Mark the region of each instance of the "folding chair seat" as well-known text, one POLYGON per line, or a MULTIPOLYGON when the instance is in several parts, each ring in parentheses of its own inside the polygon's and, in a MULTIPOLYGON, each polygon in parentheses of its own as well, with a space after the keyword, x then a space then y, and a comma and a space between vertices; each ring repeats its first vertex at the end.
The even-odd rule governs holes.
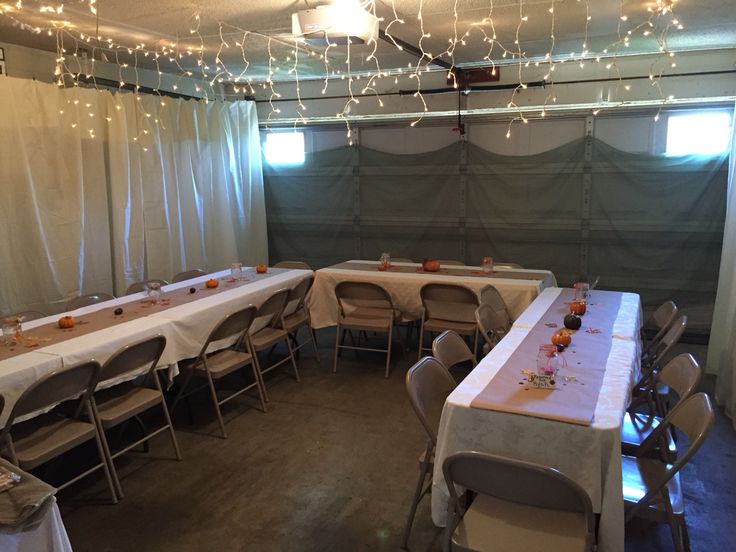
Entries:
POLYGON ((398 321, 399 316, 387 291, 375 284, 367 282, 358 282, 344 281, 336 284, 335 291, 338 304, 338 318, 333 365, 333 373, 337 372, 337 360, 341 349, 347 349, 382 352, 386 352, 385 377, 389 377, 393 332, 394 326, 398 321), (350 331, 351 340, 353 330, 360 332, 374 332, 387 333, 387 349, 380 349, 373 347, 361 347, 354 343, 350 346, 344 344, 346 332, 350 331))
MULTIPOLYGON (((140 445, 146 443, 157 434, 167 431, 177 460, 181 460, 181 454, 156 368, 166 345, 165 336, 158 335, 151 338, 147 338, 123 347, 115 353, 102 365, 96 387, 97 391, 91 397, 93 411, 100 430, 103 447, 110 464, 114 466, 114 459, 140 445), (143 431, 143 436, 119 450, 112 452, 106 435, 107 431, 131 419, 136 420, 143 431), (139 415, 157 406, 161 409, 164 421, 163 425, 153 431, 147 431, 139 415), (142 376, 140 383, 128 381, 106 388, 99 388, 122 378, 129 379, 137 374, 142 376)), ((113 470, 113 478, 120 498, 123 498, 123 491, 115 470, 113 470)))
POLYGON ((423 307, 423 313, 421 321, 418 357, 430 349, 423 346, 424 332, 440 333, 446 330, 451 330, 461 335, 473 336, 474 345, 473 353, 477 353, 478 327, 475 319, 474 312, 478 305, 478 298, 474 291, 463 286, 451 284, 427 283, 420 290, 420 295, 423 307))
POLYGON ((706 393, 697 393, 682 401, 673 408, 656 430, 649 435, 639 448, 637 456, 622 456, 622 486, 626 512, 625 522, 637 517, 668 523, 675 548, 679 552, 690 549, 680 475, 681 470, 699 449, 707 437, 714 423, 714 414, 711 402, 706 393), (679 431, 687 442, 687 447, 680 445, 682 439, 678 440, 678 457, 674 462, 670 463, 645 456, 652 447, 659 446, 662 436, 666 431, 679 431))
POLYGON ((262 376, 286 362, 291 361, 295 379, 300 382, 299 375, 288 331, 279 326, 280 318, 290 294, 290 289, 282 289, 273 293, 256 311, 252 325, 246 334, 247 344, 261 381, 266 402, 269 400, 264 381, 262 376), (266 368, 262 367, 257 353, 273 347, 282 341, 286 344, 288 352, 287 357, 272 364, 266 368))
POLYGON ((596 545, 595 532, 595 519, 590 498, 581 486, 553 468, 479 452, 460 452, 447 457, 443 464, 443 472, 450 495, 448 517, 445 533, 445 550, 525 552, 529 550, 570 551, 593 551, 596 545), (475 493, 475 497, 469 507, 463 507, 456 485, 475 493))
POLYGON ((254 362, 250 349, 244 349, 244 342, 247 348, 247 333, 255 318, 257 308, 251 305, 227 316, 217 323, 205 341, 197 357, 188 362, 180 363, 183 379, 179 392, 171 408, 172 413, 180 400, 203 388, 208 388, 215 410, 221 435, 223 439, 227 437, 220 407, 227 402, 255 387, 257 388, 262 409, 266 412, 265 393, 259 370, 254 362), (214 383, 237 371, 242 372, 250 365, 254 381, 241 387, 219 400, 214 383), (205 384, 191 390, 187 389, 193 377, 200 377, 206 380, 205 384), (212 345, 230 341, 229 347, 217 349, 212 345))
POLYGON ((113 504, 118 501, 113 482, 114 466, 109 465, 95 420, 90 399, 100 368, 96 361, 87 361, 44 376, 27 388, 18 399, 12 409, 0 436, 9 460, 23 470, 32 470, 84 443, 95 440, 100 461, 83 472, 57 487, 63 489, 99 469, 104 470, 113 504), (62 407, 21 422, 16 423, 16 419, 68 402, 74 407, 70 416, 64 415, 62 407))

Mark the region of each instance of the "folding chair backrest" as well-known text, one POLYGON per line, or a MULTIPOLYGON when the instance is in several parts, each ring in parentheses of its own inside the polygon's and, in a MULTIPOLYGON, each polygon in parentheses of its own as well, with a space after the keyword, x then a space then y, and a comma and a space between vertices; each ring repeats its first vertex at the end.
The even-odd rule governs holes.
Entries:
POLYGON ((279 317, 283 310, 287 300, 290 290, 286 288, 275 291, 270 297, 265 300, 257 310, 249 331, 251 336, 267 326, 271 325, 273 321, 279 317))
POLYGON ((669 328, 675 320, 679 311, 677 305, 672 301, 667 301, 658 307, 651 316, 646 325, 654 326, 658 331, 658 333, 654 340, 660 339, 669 328))
POLYGON ((583 488, 577 483, 553 468, 479 452, 460 452, 447 457, 443 464, 443 472, 452 497, 456 500, 457 496, 454 483, 476 492, 511 502, 547 509, 576 512, 585 514, 589 531, 593 531, 594 523, 591 500, 583 488))
POLYGON ((250 327, 255 317, 256 307, 251 305, 245 308, 230 314, 221 320, 212 330, 206 340, 200 352, 200 357, 203 357, 207 352, 208 347, 211 343, 237 336, 242 336, 250 327))
POLYGON ((91 386, 98 377, 100 366, 96 361, 90 360, 58 371, 52 372, 44 376, 30 386, 24 391, 16 402, 7 421, 6 428, 10 427, 16 418, 77 397, 87 395, 91 390, 91 386))
POLYGON ((68 301, 65 306, 65 311, 71 311, 83 307, 96 304, 116 298, 112 295, 104 292, 98 292, 84 295, 74 298, 68 301))
POLYGON ((311 267, 307 263, 300 261, 280 261, 274 265, 274 268, 303 269, 306 270, 311 270, 311 267))
POLYGON ((304 303, 307 294, 313 283, 314 277, 315 276, 312 275, 299 281, 289 292, 282 314, 285 317, 295 313, 304 303))
POLYGON ((203 276, 207 274, 204 270, 198 269, 191 269, 193 270, 188 270, 177 274, 173 277, 172 282, 175 283, 203 276))
POLYGON ((508 331, 512 323, 507 306, 503 298, 495 287, 491 285, 485 285, 480 291, 480 304, 485 304, 490 308, 494 315, 493 322, 489 330, 499 330, 508 331))
POLYGON ((474 361, 474 355, 464 340, 455 332, 451 330, 447 330, 434 339, 432 346, 432 353, 435 359, 439 360, 442 365, 447 369, 449 369, 458 364, 468 361, 474 361))
POLYGON ((441 415, 446 399, 456 386, 456 382, 444 366, 436 359, 432 357, 424 357, 408 370, 405 382, 410 401, 417 416, 432 443, 436 444, 441 415))
POLYGON ((420 295, 425 312, 425 318, 430 318, 456 322, 464 322, 475 323, 474 312, 478 305, 478 297, 474 291, 463 286, 452 284, 429 283, 424 285, 420 290, 420 295))
POLYGON ((22 311, 5 315, 0 315, 0 320, 9 319, 16 319, 22 322, 26 322, 43 318, 49 316, 41 311, 29 310, 27 311, 22 311))
POLYGON ((642 454, 650 450, 660 442, 663 433, 674 428, 686 437, 687 443, 682 443, 683 439, 678 439, 677 446, 678 458, 672 465, 668 465, 665 473, 660 481, 653 481, 648 485, 649 491, 646 496, 640 502, 646 501, 648 497, 654 496, 662 490, 670 479, 687 463, 698 450, 711 430, 714 422, 714 412, 710 399, 706 394, 701 392, 693 395, 677 404, 669 413, 655 431, 654 430, 640 446, 642 454))
POLYGON ((126 290, 126 295, 128 295, 145 291, 149 289, 149 284, 156 283, 162 286, 170 284, 166 280, 156 279, 151 279, 132 283, 126 290))
POLYGON ((687 325, 687 315, 681 315, 670 327, 664 335, 654 350, 655 363, 659 364, 668 353, 673 346, 677 343, 684 332, 687 325))
POLYGON ((367 307, 379 309, 393 310, 393 303, 389 294, 385 289, 378 285, 368 282, 343 281, 338 283, 335 287, 335 293, 337 300, 342 312, 357 307, 367 307))
POLYGON ((680 401, 685 399, 690 396, 697 387, 701 378, 702 372, 700 366, 691 354, 687 353, 679 355, 666 364, 657 375, 656 380, 660 383, 666 385, 678 395, 680 401))
POLYGON ((135 343, 127 345, 116 352, 103 364, 100 371, 99 380, 100 383, 110 380, 126 373, 146 367, 150 370, 155 368, 166 346, 166 338, 160 334, 151 338, 146 338, 135 343))

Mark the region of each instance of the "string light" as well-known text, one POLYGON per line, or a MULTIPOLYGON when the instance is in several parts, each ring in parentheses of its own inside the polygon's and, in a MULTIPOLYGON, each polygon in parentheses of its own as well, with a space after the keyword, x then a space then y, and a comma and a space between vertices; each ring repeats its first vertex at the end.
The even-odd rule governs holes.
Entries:
MULTIPOLYGON (((629 4, 620 0, 615 42, 600 52, 590 53, 589 32, 593 18, 589 0, 577 0, 582 40, 579 51, 563 58, 556 56, 555 16, 557 0, 550 0, 546 10, 539 10, 549 21, 550 35, 548 51, 542 56, 528 58, 522 40, 523 31, 530 15, 523 0, 519 0, 517 21, 504 16, 504 28, 515 29, 512 45, 499 42, 494 0, 488 0, 486 17, 469 23, 464 32, 461 26, 461 1, 453 0, 451 31, 445 43, 447 48, 435 56, 427 49, 432 36, 426 27, 424 0, 419 1, 417 19, 420 34, 418 40, 419 57, 404 69, 382 70, 376 37, 369 38, 370 53, 361 55, 365 64, 357 73, 350 58, 354 54, 349 42, 344 50, 329 40, 323 49, 310 48, 296 39, 286 42, 277 36, 240 28, 227 22, 216 21, 218 32, 205 38, 200 31, 203 17, 195 10, 189 21, 189 36, 183 39, 128 43, 97 33, 84 32, 68 19, 64 2, 38 2, 17 0, 11 3, 0 3, 0 15, 21 29, 36 34, 55 36, 57 53, 54 66, 54 82, 60 87, 97 86, 97 74, 99 62, 111 60, 117 71, 119 89, 131 88, 135 96, 134 107, 149 131, 161 123, 159 111, 167 106, 161 95, 162 78, 165 73, 173 76, 170 88, 176 91, 184 78, 208 101, 220 94, 219 84, 233 84, 233 90, 255 94, 254 84, 266 91, 271 109, 266 121, 285 120, 275 101, 281 98, 276 83, 287 78, 295 83, 296 122, 308 124, 302 93, 299 63, 302 55, 323 63, 324 71, 322 94, 326 94, 331 83, 338 79, 346 84, 348 100, 336 119, 345 123, 351 140, 350 121, 353 107, 360 102, 357 93, 374 95, 379 105, 383 106, 378 84, 388 76, 398 85, 400 74, 407 74, 416 86, 411 95, 420 101, 418 115, 410 124, 416 126, 429 110, 423 93, 422 76, 428 72, 444 71, 453 87, 459 86, 455 69, 457 49, 475 40, 489 45, 484 59, 495 76, 498 64, 515 67, 515 83, 506 107, 515 112, 507 131, 517 121, 527 122, 529 118, 518 106, 518 96, 528 88, 527 70, 545 67, 544 82, 549 89, 538 117, 546 117, 548 104, 557 102, 554 77, 556 66, 567 61, 585 68, 588 63, 601 62, 617 76, 616 94, 605 105, 624 104, 631 87, 622 76, 619 66, 620 52, 630 47, 635 36, 651 40, 659 54, 649 68, 650 83, 657 91, 662 106, 675 98, 663 88, 662 79, 667 69, 677 67, 676 54, 668 49, 669 34, 685 28, 676 13, 677 0, 653 0, 646 8, 644 19, 640 21, 624 8, 629 4), (155 85, 152 92, 161 98, 154 113, 141 99, 140 60, 145 60, 146 67, 155 66, 155 85), (263 77, 249 59, 248 49, 251 44, 261 52, 264 41, 268 54, 268 77, 263 77), (449 58, 450 69, 432 68, 432 63, 443 57, 449 58), (289 47, 286 56, 271 47, 276 44, 289 47), (240 50, 234 57, 228 51, 236 48, 240 50), (345 60, 338 67, 334 59, 345 60), (91 48, 91 57, 82 57, 91 48), (40 16, 46 23, 37 24, 40 16)), ((399 52, 405 49, 392 33, 410 33, 395 1, 391 0, 384 36, 399 52)), ((359 0, 359 4, 376 18, 376 0, 359 0)), ((98 15, 97 0, 78 0, 93 15, 98 15)), ((67 109, 59 112, 66 119, 81 115, 67 109)), ((113 117, 104 117, 109 124, 113 117)))

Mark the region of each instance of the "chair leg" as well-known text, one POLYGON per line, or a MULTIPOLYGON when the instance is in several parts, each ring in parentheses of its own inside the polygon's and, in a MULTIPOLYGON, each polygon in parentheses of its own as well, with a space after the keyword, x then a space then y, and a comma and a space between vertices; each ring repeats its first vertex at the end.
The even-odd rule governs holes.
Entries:
POLYGON ((288 333, 285 339, 291 361, 293 368, 296 381, 300 383, 300 378, 292 346, 289 340, 288 333))
POLYGON ((421 359, 422 355, 423 342, 424 334, 423 321, 422 319, 420 330, 419 328, 418 350, 417 362, 421 359))
POLYGON ((161 400, 161 404, 170 435, 171 440, 175 453, 176 459, 181 462, 182 457, 171 419, 163 393, 159 379, 155 378, 157 388, 160 394, 161 400))
POLYGON ((267 410, 265 399, 265 390, 263 387, 261 379, 258 374, 258 369, 253 361, 251 362, 251 366, 254 378, 259 395, 260 402, 262 407, 262 411, 265 413, 267 410))
POLYGON ((405 527, 401 548, 403 549, 407 549, 409 537, 418 506, 423 494, 424 483, 428 472, 429 463, 425 460, 421 465, 420 471, 408 518, 405 527))
POLYGON ((387 354, 385 372, 385 378, 387 379, 389 378, 390 366, 391 355, 392 345, 392 341, 393 323, 390 324, 388 335, 388 341, 387 354))
MULTIPOLYGON (((145 437, 147 434, 147 430, 145 425, 139 416, 133 416, 130 420, 134 421, 141 431, 142 437, 145 437)), ((147 440, 142 443, 144 453, 148 453, 150 449, 149 444, 147 440)))
MULTIPOLYGON (((336 329, 335 347, 333 363, 333 373, 336 373, 337 369, 337 362, 339 354, 341 342, 340 338, 341 328, 338 322, 337 331, 336 329)), ((344 338, 344 330, 343 332, 343 340, 344 338)))
POLYGON ((227 436, 222 416, 213 381, 209 372, 206 372, 206 377, 211 396, 216 413, 221 434, 223 439, 227 438, 227 436))
POLYGON ((258 351, 252 348, 252 361, 255 368, 255 374, 258 379, 261 389, 262 387, 263 397, 266 403, 270 402, 267 392, 260 365, 260 361, 258 357, 258 351))
POLYGON ((319 365, 321 362, 316 339, 316 334, 314 330, 311 326, 307 326, 308 331, 314 348, 315 353, 315 357, 319 365))
POLYGON ((119 481, 109 449, 106 438, 95 407, 90 401, 87 405, 87 412, 90 420, 93 420, 95 428, 95 440, 109 489, 113 504, 117 504, 118 498, 122 499, 124 497, 121 485, 119 481))

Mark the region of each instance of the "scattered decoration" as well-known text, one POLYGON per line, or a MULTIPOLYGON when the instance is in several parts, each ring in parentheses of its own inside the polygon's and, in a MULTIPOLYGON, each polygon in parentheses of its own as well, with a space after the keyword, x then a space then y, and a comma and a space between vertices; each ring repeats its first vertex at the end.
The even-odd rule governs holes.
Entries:
POLYGON ((206 288, 213 289, 218 287, 219 285, 219 280, 213 278, 209 278, 205 283, 206 288))
POLYGON ((559 326, 558 324, 554 323, 547 323, 544 325, 550 328, 558 328, 559 326))
POLYGON ((123 314, 123 308, 119 307, 114 310, 114 315, 118 316, 123 314))
POLYGON ((590 327, 585 330, 585 332, 591 334, 597 334, 602 333, 600 329, 590 327))
POLYGON ((196 293, 196 288, 192 287, 189 289, 189 293, 192 294, 196 293))

